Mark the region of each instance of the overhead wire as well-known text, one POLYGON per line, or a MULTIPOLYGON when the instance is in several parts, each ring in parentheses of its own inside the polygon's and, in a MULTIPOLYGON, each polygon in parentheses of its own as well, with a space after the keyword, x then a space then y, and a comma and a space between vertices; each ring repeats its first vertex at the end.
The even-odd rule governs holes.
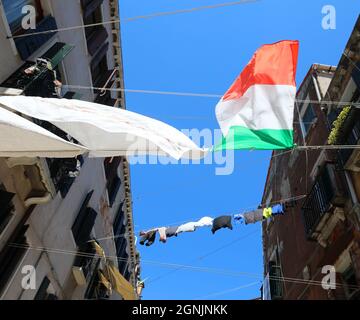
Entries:
MULTIPOLYGON (((220 4, 211 6, 206 6, 195 8, 189 9, 179 10, 172 12, 165 12, 144 16, 139 16, 131 18, 125 19, 125 21, 132 21, 142 19, 152 18, 152 17, 189 12, 213 8, 224 6, 229 6, 238 4, 243 3, 252 2, 256 2, 256 0, 251 1, 240 1, 229 3, 220 4)), ((166 94, 187 96, 208 97, 221 97, 221 95, 202 94, 188 93, 171 92, 167 92, 166 94)), ((301 149, 300 145, 297 149, 301 150, 309 147, 313 149, 326 148, 332 148, 337 149, 340 147, 349 148, 353 149, 360 146, 306 146, 304 145, 301 149)), ((73 30, 79 27, 69 27, 67 28, 60 28, 56 30, 50 30, 46 32, 50 32, 61 31, 73 30)), ((142 93, 147 93, 164 94, 164 92, 156 91, 147 91, 143 90, 142 93)), ((348 105, 348 102, 335 103, 331 101, 330 104, 344 105, 348 105)), ((92 24, 90 25, 86 25, 78 26, 83 28, 90 27, 98 25, 99 24, 92 24)), ((107 24, 121 22, 114 20, 113 21, 103 22, 100 24, 107 24)), ((126 90, 129 92, 141 92, 141 90, 126 90)), ((358 106, 360 105, 360 103, 351 103, 351 105, 358 106)), ((31 36, 45 32, 40 32, 41 33, 34 33, 28 35, 31 36)), ((307 102, 310 100, 297 100, 300 102, 307 102)), ((24 35, 21 35, 12 37, 13 38, 20 37, 24 35)), ((327 103, 325 100, 320 103, 327 103)), ((294 150, 290 150, 287 152, 291 152, 294 150)), ((359 69, 356 65, 354 66, 359 69)), ((315 102, 319 103, 318 101, 315 102)), ((90 88, 93 89, 93 87, 90 88)))
POLYGON ((167 16, 180 14, 217 8, 234 6, 243 4, 254 3, 262 0, 242 0, 240 1, 236 1, 217 4, 211 5, 201 6, 192 8, 175 10, 166 12, 158 12, 146 15, 134 16, 134 17, 119 19, 111 19, 113 20, 98 22, 100 23, 85 24, 74 26, 59 28, 48 30, 29 33, 21 34, 17 35, 7 36, 8 39, 12 38, 13 39, 21 38, 52 33, 60 32, 71 31, 93 27, 106 25, 130 22, 140 20, 149 19, 157 17, 167 16))
POLYGON ((203 296, 198 297, 191 300, 202 300, 207 299, 213 297, 222 295, 238 291, 245 288, 251 287, 257 285, 262 284, 262 281, 257 281, 255 282, 254 282, 240 286, 230 289, 223 291, 221 291, 210 294, 203 296))
MULTIPOLYGON (((221 98, 224 96, 220 94, 206 93, 183 92, 177 91, 150 90, 140 89, 113 88, 96 87, 92 86, 88 86, 68 84, 64 84, 63 86, 70 89, 87 90, 94 90, 98 91, 100 90, 117 92, 132 93, 152 94, 157 95, 166 95, 188 97, 216 98, 221 98)), ((360 102, 344 101, 329 101, 323 100, 321 101, 309 99, 295 99, 296 102, 300 103, 323 104, 328 104, 342 106, 349 106, 360 107, 360 102)))
MULTIPOLYGON (((190 261, 190 263, 194 263, 194 262, 202 260, 209 256, 222 250, 242 240, 243 240, 256 233, 258 233, 258 230, 255 231, 250 233, 244 236, 242 236, 232 241, 231 242, 220 247, 194 259, 190 261)), ((163 278, 180 270, 184 268, 180 267, 168 272, 164 274, 157 276, 152 279, 150 277, 150 283, 157 281, 163 278)))
MULTIPOLYGON (((189 265, 184 265, 172 263, 167 263, 149 260, 140 260, 144 263, 161 266, 163 267, 176 268, 181 267, 185 269, 199 272, 212 273, 229 276, 236 277, 245 276, 250 277, 254 277, 263 279, 264 275, 260 274, 245 272, 234 271, 225 269, 221 269, 205 267, 200 267, 189 265)), ((100 258, 104 257, 101 255, 88 253, 70 250, 54 249, 56 248, 38 247, 21 244, 12 243, 8 245, 10 246, 20 248, 40 251, 44 251, 52 253, 65 254, 76 256, 93 258, 95 257, 100 258)), ((276 280, 281 280, 283 281, 301 284, 307 284, 323 286, 323 282, 315 280, 306 280, 299 278, 269 276, 269 279, 276 280)), ((127 260, 127 259, 116 257, 118 256, 107 256, 106 254, 105 259, 112 259, 122 261, 127 260)), ((360 286, 352 285, 346 285, 347 288, 355 288, 359 290, 360 286)), ((339 284, 335 284, 341 287, 345 287, 345 285, 339 284)))

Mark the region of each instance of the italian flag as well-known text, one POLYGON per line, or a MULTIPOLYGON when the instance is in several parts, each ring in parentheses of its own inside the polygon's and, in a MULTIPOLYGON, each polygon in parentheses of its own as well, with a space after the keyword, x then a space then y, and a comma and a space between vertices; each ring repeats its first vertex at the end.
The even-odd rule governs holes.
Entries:
POLYGON ((262 46, 256 52, 248 64, 216 106, 216 114, 223 136, 221 143, 214 148, 214 150, 233 149, 256 149, 265 150, 293 148, 293 116, 296 91, 295 79, 299 45, 299 41, 281 41, 276 43, 262 46))

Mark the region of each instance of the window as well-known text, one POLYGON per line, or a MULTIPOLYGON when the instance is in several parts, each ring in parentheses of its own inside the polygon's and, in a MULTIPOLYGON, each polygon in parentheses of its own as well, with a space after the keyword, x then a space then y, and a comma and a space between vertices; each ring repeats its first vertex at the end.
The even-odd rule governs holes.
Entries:
POLYGON ((0 234, 2 233, 13 215, 13 209, 12 198, 13 198, 15 194, 6 191, 3 185, 0 185, 0 234))
POLYGON ((22 8, 27 5, 30 5, 36 8, 36 20, 38 21, 43 18, 43 14, 41 6, 40 0, 4 0, 2 1, 4 8, 6 17, 12 34, 19 34, 24 32, 22 25, 22 19, 26 14, 22 13, 22 8))
POLYGON ((308 104, 304 110, 302 117, 302 121, 301 123, 304 136, 306 136, 313 123, 316 118, 316 115, 312 105, 310 104, 308 104))
POLYGON ((108 79, 109 77, 109 72, 107 64, 107 52, 109 47, 109 43, 107 42, 101 47, 93 58, 91 62, 91 70, 93 85, 96 87, 103 87, 108 79))
MULTIPOLYGON (((86 17, 84 17, 84 25, 88 25, 102 22, 102 16, 101 5, 90 14, 86 17)), ((89 27, 85 28, 85 33, 87 41, 99 28, 99 26, 92 26, 94 27, 89 27)))
POLYGON ((109 199, 109 204, 111 208, 115 200, 117 194, 121 185, 121 180, 118 176, 117 171, 121 161, 121 157, 116 157, 112 158, 106 158, 104 161, 104 165, 105 173, 107 181, 107 187, 109 199))
POLYGON ((38 290, 34 299, 35 300, 56 300, 58 299, 56 295, 54 294, 54 290, 48 277, 45 277, 42 282, 38 290))
POLYGON ((270 287, 271 299, 274 300, 278 300, 283 298, 283 278, 281 268, 275 261, 270 261, 269 264, 269 271, 270 287))
POLYGON ((101 81, 104 74, 104 72, 108 71, 107 64, 107 59, 106 54, 99 62, 99 63, 93 66, 91 70, 92 78, 94 86, 96 87, 100 85, 102 81, 101 81))
POLYGON ((87 206, 93 193, 91 190, 87 195, 80 209, 78 214, 72 227, 72 232, 76 243, 79 247, 87 242, 90 238, 91 232, 94 226, 97 215, 97 211, 87 206))
POLYGON ((24 224, 19 230, 14 237, 12 242, 17 244, 17 246, 11 246, 7 245, 0 253, 0 296, 7 284, 16 270, 27 250, 28 246, 26 239, 26 232, 29 226, 24 224))
POLYGON ((345 293, 348 299, 351 299, 353 295, 357 292, 358 284, 356 276, 356 273, 352 265, 349 267, 341 274, 345 289, 345 293))
POLYGON ((352 77, 358 89, 360 89, 360 62, 358 62, 354 68, 352 73, 352 77))

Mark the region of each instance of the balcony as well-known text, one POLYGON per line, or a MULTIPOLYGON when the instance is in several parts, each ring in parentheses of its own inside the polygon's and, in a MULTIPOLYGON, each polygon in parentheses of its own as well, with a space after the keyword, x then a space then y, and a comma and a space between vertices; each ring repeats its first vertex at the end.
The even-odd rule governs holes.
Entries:
POLYGON ((36 25, 36 29, 28 29, 24 34, 28 36, 17 38, 14 40, 20 56, 22 60, 26 60, 28 58, 37 50, 42 46, 55 35, 56 32, 47 33, 43 34, 36 34, 32 36, 30 35, 33 33, 46 31, 53 30, 57 29, 57 26, 55 18, 51 16, 47 16, 40 22, 36 25))
MULTIPOLYGON (((349 115, 349 120, 347 124, 347 130, 343 133, 345 133, 341 144, 348 145, 358 145, 360 142, 360 109, 352 109, 349 115)), ((339 151, 341 159, 345 169, 351 171, 360 172, 360 150, 347 149, 343 149, 339 151)))
POLYGON ((96 103, 105 105, 113 107, 115 106, 118 100, 111 97, 111 92, 108 90, 103 94, 100 93, 97 97, 94 102, 96 103))
POLYGON ((306 234, 309 240, 317 240, 321 245, 326 246, 326 241, 336 224, 338 219, 343 220, 342 208, 345 202, 345 190, 343 180, 343 176, 335 168, 335 164, 330 163, 326 163, 320 172, 315 182, 302 207, 302 211, 305 227, 306 234))
MULTIPOLYGON (((8 88, 13 88, 22 90, 24 95, 46 97, 54 97, 56 94, 54 83, 54 74, 48 68, 47 64, 42 62, 36 63, 29 61, 27 61, 19 68, 7 79, 1 84, 1 87, 8 88)), ((57 42, 42 56, 39 58, 48 61, 52 69, 56 70, 58 65, 71 51, 74 47, 61 42, 57 42)))

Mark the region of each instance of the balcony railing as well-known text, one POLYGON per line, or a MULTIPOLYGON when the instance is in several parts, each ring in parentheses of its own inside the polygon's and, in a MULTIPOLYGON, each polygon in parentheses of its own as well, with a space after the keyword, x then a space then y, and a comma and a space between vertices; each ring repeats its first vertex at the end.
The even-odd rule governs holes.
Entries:
POLYGON ((335 170, 335 164, 327 163, 322 169, 315 182, 302 207, 302 212, 304 220, 305 228, 308 238, 313 239, 315 235, 318 231, 317 228, 324 216, 330 212, 333 206, 342 206, 344 202, 345 191, 343 187, 341 174, 335 170))
MULTIPOLYGON (((7 79, 1 84, 1 87, 21 89, 24 93, 24 95, 46 97, 52 97, 56 96, 56 92, 54 82, 54 73, 48 69, 47 64, 42 62, 37 64, 31 61, 27 61, 19 68, 7 79)), ((56 69, 58 65, 71 51, 75 47, 57 41, 43 56, 39 57, 48 61, 52 69, 56 69)), ((60 76, 58 72, 56 76, 60 76)))

